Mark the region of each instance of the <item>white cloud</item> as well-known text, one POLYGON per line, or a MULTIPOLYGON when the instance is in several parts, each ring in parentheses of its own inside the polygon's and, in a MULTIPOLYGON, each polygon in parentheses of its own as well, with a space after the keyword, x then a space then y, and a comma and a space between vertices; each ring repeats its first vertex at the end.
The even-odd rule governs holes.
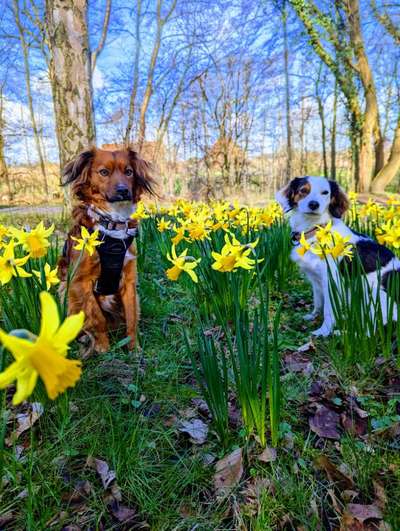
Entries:
POLYGON ((96 64, 95 69, 93 73, 92 80, 93 88, 101 90, 100 89, 104 88, 105 84, 105 79, 103 74, 96 64))

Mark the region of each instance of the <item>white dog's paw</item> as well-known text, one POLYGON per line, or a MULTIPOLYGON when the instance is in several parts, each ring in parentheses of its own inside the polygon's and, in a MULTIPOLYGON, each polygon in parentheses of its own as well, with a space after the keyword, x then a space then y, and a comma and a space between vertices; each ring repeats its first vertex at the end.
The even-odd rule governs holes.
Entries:
POLYGON ((319 315, 319 312, 314 311, 305 315, 304 315, 303 319, 306 321, 311 321, 315 320, 319 315))
POLYGON ((323 323, 321 327, 311 333, 315 336, 325 337, 329 336, 331 334, 332 330, 332 325, 324 323, 323 323))

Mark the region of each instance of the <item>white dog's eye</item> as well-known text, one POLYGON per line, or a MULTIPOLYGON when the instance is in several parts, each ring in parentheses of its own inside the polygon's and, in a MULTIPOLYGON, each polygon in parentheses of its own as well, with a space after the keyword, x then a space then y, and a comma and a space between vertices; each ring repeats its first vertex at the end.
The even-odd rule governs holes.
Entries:
POLYGON ((329 191, 326 190, 321 192, 322 195, 326 195, 329 194, 329 191))

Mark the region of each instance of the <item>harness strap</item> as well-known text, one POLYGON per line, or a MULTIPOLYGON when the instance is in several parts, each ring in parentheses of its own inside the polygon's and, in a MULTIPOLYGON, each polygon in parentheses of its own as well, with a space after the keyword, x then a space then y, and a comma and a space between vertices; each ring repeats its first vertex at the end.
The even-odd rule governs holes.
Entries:
MULTIPOLYGON (((304 233, 305 239, 307 240, 313 237, 317 231, 321 228, 325 228, 326 224, 324 225, 316 226, 309 230, 305 232, 304 233)), ((291 239, 293 244, 296 245, 298 244, 301 238, 302 232, 294 231, 291 234, 291 239)))
POLYGON ((119 239, 104 235, 102 239, 103 244, 96 247, 100 260, 101 269, 99 278, 96 281, 94 287, 94 292, 98 295, 110 295, 118 292, 125 256, 128 249, 132 243, 135 236, 131 235, 124 239, 119 239))
POLYGON ((137 228, 137 221, 132 219, 124 220, 114 220, 110 217, 104 214, 99 212, 92 207, 88 207, 87 212, 90 217, 95 220, 97 224, 103 227, 107 230, 126 230, 133 229, 137 228))

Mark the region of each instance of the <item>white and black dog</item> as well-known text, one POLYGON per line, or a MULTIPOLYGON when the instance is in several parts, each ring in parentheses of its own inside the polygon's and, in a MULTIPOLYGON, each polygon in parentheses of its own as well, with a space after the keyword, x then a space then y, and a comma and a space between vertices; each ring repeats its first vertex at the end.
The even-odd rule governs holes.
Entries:
MULTIPOLYGON (((319 314, 323 314, 323 322, 321 327, 312 333, 318 336, 326 336, 332 333, 335 322, 329 294, 329 279, 327 262, 308 250, 303 256, 295 250, 303 231, 307 240, 311 245, 315 240, 315 233, 318 226, 325 226, 330 220, 332 224, 332 231, 337 231, 341 236, 350 238, 349 243, 354 244, 354 249, 361 261, 371 288, 371 295, 379 293, 384 322, 388 321, 385 312, 387 305, 386 287, 391 275, 400 272, 400 260, 387 248, 368 237, 352 231, 341 219, 350 205, 345 194, 335 181, 330 181, 322 177, 305 176, 295 178, 285 187, 276 194, 276 198, 285 212, 291 211, 290 222, 294 247, 291 254, 292 259, 306 275, 312 284, 314 308, 311 314, 305 316, 305 320, 314 320, 319 314)), ((334 280, 341 274, 333 258, 329 265, 334 280)), ((392 318, 397 321, 397 306, 393 313, 392 318)))

